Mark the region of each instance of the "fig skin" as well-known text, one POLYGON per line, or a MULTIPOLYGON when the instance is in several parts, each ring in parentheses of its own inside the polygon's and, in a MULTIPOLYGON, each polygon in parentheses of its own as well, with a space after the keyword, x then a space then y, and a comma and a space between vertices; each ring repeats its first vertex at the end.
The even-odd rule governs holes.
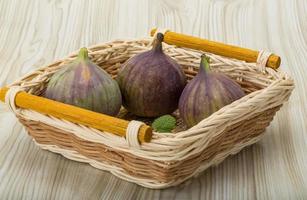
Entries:
POLYGON ((183 91, 180 98, 179 103, 179 110, 180 116, 188 127, 192 127, 218 110, 223 107, 244 96, 245 94, 240 85, 225 75, 221 73, 217 73, 210 71, 209 58, 202 54, 201 62, 198 74, 189 82, 183 91))
POLYGON ((186 78, 180 66, 170 57, 162 52, 162 48, 163 34, 158 34, 156 40, 154 40, 153 47, 151 50, 141 53, 131 58, 124 63, 121 68, 116 79, 119 85, 123 99, 123 106, 129 111, 137 116, 146 117, 156 117, 171 113, 177 109, 180 96, 186 84, 186 78))
POLYGON ((121 95, 119 87, 116 81, 112 79, 110 75, 95 64, 90 61, 88 57, 88 53, 86 48, 82 48, 79 53, 78 57, 75 62, 66 66, 51 77, 44 95, 47 98, 68 104, 109 115, 115 116, 119 112, 121 105, 121 95))

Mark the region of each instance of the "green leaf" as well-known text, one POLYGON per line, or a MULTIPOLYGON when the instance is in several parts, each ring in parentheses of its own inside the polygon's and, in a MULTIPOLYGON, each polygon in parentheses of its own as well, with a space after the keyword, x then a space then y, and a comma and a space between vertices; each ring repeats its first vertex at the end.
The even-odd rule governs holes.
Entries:
POLYGON ((164 115, 154 120, 154 122, 152 124, 152 128, 157 132, 170 132, 175 128, 176 124, 176 120, 173 116, 169 115, 164 115))

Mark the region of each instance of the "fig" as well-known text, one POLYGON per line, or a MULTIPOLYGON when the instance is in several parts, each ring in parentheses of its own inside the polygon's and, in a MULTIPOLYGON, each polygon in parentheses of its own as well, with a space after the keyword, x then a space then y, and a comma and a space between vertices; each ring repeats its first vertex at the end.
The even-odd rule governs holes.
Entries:
POLYGON ((209 57, 203 54, 201 60, 199 70, 196 76, 187 84, 182 93, 179 102, 179 110, 180 116, 188 127, 192 127, 202 120, 206 118, 221 108, 244 96, 245 94, 241 87, 236 82, 225 75, 221 73, 211 72, 209 62, 209 57))
POLYGON ((119 85, 123 99, 123 106, 129 111, 137 116, 146 117, 155 117, 171 113, 177 109, 180 96, 186 84, 186 78, 180 66, 170 57, 162 51, 163 34, 158 33, 156 38, 153 42, 153 46, 151 50, 138 54, 130 58, 122 65, 120 70, 116 79, 119 85))
POLYGON ((90 110, 114 116, 119 112, 122 99, 119 87, 116 81, 112 79, 110 75, 91 61, 88 56, 88 50, 85 48, 81 48, 75 61, 69 64, 53 74, 48 83, 44 96, 47 98, 68 104, 73 105, 90 110))

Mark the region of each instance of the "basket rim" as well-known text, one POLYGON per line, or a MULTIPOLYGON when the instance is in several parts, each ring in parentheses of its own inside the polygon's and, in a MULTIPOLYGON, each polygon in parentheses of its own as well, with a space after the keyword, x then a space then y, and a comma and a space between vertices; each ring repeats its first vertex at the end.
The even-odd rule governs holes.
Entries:
MULTIPOLYGON (((23 81, 30 81, 37 76, 43 74, 46 69, 64 61, 65 60, 71 60, 78 56, 78 50, 76 50, 69 54, 69 55, 62 58, 44 66, 38 68, 33 71, 31 71, 9 85, 9 88, 13 86, 19 85, 18 84, 18 82, 23 81)), ((122 39, 117 39, 109 40, 105 42, 89 46, 88 48, 90 51, 94 51, 97 47, 114 45, 115 44, 127 44, 140 41, 146 41, 150 44, 153 38, 153 37, 149 36, 141 39, 130 38, 122 39)), ((281 81, 286 80, 290 81, 294 87, 294 83, 293 79, 279 68, 279 69, 273 71, 275 71, 280 74, 280 75, 276 81, 281 80, 281 81)), ((225 58, 230 60, 234 62, 240 62, 249 67, 254 65, 257 63, 248 63, 244 61, 231 58, 223 57, 225 56, 215 55, 218 57, 225 58)), ((187 49, 191 51, 199 52, 201 51, 186 48, 178 47, 174 45, 164 44, 168 47, 174 47, 182 49, 187 49)), ((227 107, 235 102, 240 100, 240 99, 235 101, 230 104, 223 107, 223 108, 227 107)), ((274 69, 269 68, 265 69, 268 70, 272 71, 274 69)), ((91 56, 93 52, 89 52, 89 56, 91 56)), ((253 92, 249 94, 244 96, 243 98, 253 93, 253 92)), ((264 87, 263 89, 257 90, 259 91, 265 89, 264 87)), ((212 55, 212 52, 207 54, 212 55)), ((270 83, 274 85, 274 82, 270 83)), ((209 117, 213 115, 214 113, 213 114, 209 116, 209 117)))
MULTIPOLYGON (((276 97, 283 90, 292 92, 291 91, 293 88, 293 80, 288 76, 280 71, 275 72, 274 70, 269 68, 266 72, 275 75, 277 74, 277 79, 270 84, 266 88, 253 92, 234 102, 224 107, 218 111, 214 113, 207 118, 203 120, 193 127, 187 130, 175 133, 160 133, 154 132, 155 135, 163 136, 164 143, 161 143, 162 145, 168 142, 175 143, 179 141, 186 140, 188 144, 193 137, 196 144, 199 140, 197 139, 207 136, 212 138, 208 133, 208 129, 213 129, 218 126, 216 122, 214 124, 213 120, 217 120, 221 123, 224 122, 223 125, 228 126, 235 122, 234 120, 230 123, 225 123, 226 118, 221 115, 226 112, 228 119, 232 116, 238 114, 236 113, 243 109, 246 109, 246 106, 242 106, 242 103, 251 104, 266 100, 272 98, 276 97), (261 96, 265 94, 267 99, 265 99, 261 96), (170 135, 173 137, 168 137, 170 135)), ((116 46, 121 45, 128 45, 136 43, 141 43, 140 48, 146 49, 145 44, 150 42, 150 38, 145 39, 125 40, 113 40, 113 41, 91 46, 88 48, 90 52, 90 56, 94 54, 92 53, 99 47, 105 46, 107 50, 111 45, 116 46), (144 43, 141 42, 147 41, 144 43)), ((44 67, 38 69, 31 73, 26 75, 18 81, 14 82, 11 86, 16 86, 22 81, 33 81, 37 76, 44 75, 49 68, 58 64, 66 60, 72 60, 76 55, 76 53, 71 53, 68 57, 54 62, 44 67)), ((246 62, 233 59, 225 58, 231 63, 242 63, 248 67, 254 67, 255 63, 246 63, 246 62)), ((144 144, 144 148, 140 150, 136 149, 131 150, 136 154, 142 156, 143 150, 147 150, 153 147, 149 144, 144 144)), ((166 48, 177 48, 181 49, 186 50, 186 48, 175 47, 176 46, 166 44, 166 48)), ((188 154, 189 155, 194 154, 200 151, 200 148, 196 151, 188 154)), ((155 160, 160 160, 156 156, 150 157, 155 160)), ((287 92, 283 95, 286 96, 284 99, 286 101, 288 93, 287 92)), ((208 142, 208 139, 207 141, 201 141, 202 145, 208 142)), ((198 51, 188 49, 193 53, 198 51)), ((124 151, 129 151, 130 153, 131 149, 124 149, 124 151)), ((264 109, 256 105, 259 110, 264 109)), ((219 59, 224 57, 221 56, 216 56, 219 59)), ((157 139, 154 138, 153 141, 157 143, 157 139)), ((164 158, 167 160, 174 160, 169 158, 164 158)), ((212 130, 210 134, 216 134, 217 132, 213 133, 212 130)))

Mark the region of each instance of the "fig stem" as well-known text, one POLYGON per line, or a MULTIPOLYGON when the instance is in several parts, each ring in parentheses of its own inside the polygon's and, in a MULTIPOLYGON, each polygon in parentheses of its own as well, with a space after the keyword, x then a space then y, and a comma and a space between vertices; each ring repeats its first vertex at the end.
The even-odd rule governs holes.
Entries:
POLYGON ((204 54, 202 54, 201 59, 201 68, 203 68, 205 72, 211 71, 210 70, 210 65, 209 64, 210 58, 204 54))
POLYGON ((84 47, 80 49, 78 55, 78 59, 84 61, 84 60, 88 60, 89 59, 88 55, 88 51, 87 48, 84 47))
POLYGON ((158 52, 162 52, 162 44, 164 37, 165 36, 161 33, 157 33, 157 35, 153 42, 152 46, 154 47, 152 48, 153 50, 158 52))

